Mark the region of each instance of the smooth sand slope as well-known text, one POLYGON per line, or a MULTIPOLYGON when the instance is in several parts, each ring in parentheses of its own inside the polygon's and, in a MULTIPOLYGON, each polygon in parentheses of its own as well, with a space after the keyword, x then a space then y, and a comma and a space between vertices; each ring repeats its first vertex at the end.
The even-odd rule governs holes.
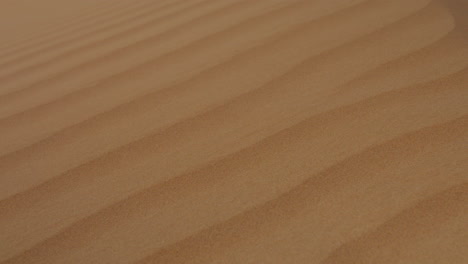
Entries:
POLYGON ((468 0, 73 0, 0 0, 0 263, 328 263, 468 263, 468 0))

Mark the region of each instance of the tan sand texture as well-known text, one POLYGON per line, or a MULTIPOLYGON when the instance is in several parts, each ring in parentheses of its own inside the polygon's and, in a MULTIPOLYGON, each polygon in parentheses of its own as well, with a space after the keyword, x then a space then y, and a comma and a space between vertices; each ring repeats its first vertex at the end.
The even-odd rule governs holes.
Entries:
POLYGON ((300 263, 389 263, 468 263, 468 0, 32 0, 0 0, 0 263, 300 263))

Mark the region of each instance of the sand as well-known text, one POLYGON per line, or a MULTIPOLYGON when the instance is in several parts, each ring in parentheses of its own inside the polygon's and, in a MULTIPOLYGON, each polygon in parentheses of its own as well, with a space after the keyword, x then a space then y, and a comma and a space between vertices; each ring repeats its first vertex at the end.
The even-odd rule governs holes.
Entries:
POLYGON ((0 263, 393 263, 468 263, 468 0, 69 0, 0 0, 0 263))

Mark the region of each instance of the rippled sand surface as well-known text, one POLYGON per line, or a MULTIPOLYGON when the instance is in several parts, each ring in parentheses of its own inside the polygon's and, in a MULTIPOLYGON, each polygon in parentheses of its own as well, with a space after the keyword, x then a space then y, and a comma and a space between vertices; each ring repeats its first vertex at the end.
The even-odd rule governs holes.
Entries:
POLYGON ((0 0, 0 263, 256 263, 370 263, 468 263, 468 0, 33 0, 0 0))

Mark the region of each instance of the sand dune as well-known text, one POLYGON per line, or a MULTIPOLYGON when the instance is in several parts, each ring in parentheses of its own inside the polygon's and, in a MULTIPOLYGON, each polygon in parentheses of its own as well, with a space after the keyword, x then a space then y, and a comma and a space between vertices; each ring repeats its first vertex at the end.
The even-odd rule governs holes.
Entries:
POLYGON ((170 0, 64 1, 0 0, 0 229, 0 263, 468 263, 468 28, 468 1, 462 0, 170 0))

